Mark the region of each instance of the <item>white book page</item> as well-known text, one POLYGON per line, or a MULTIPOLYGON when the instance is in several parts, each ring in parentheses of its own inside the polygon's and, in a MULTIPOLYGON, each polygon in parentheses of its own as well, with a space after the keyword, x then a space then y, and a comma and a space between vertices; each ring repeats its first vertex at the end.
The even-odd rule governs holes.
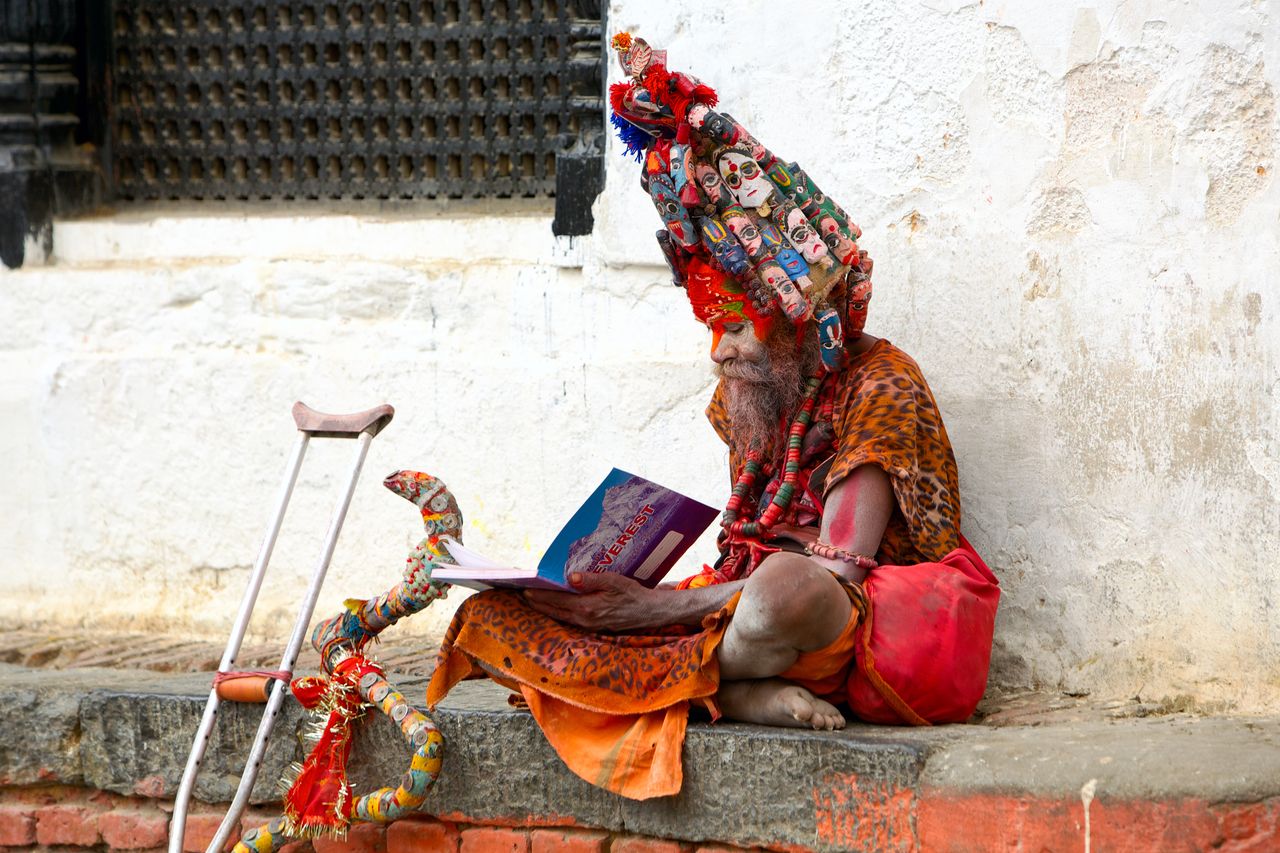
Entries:
POLYGON ((537 571, 500 564, 468 548, 448 537, 442 537, 441 541, 449 554, 455 561, 457 565, 438 564, 432 573, 432 577, 444 580, 452 579, 517 578, 534 577, 537 571))

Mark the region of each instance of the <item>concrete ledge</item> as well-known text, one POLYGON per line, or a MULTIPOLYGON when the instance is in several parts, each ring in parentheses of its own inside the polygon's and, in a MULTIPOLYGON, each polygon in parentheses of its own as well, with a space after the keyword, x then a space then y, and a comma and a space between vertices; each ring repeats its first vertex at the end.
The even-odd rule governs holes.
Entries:
MULTIPOLYGON (((1036 726, 954 726, 935 729, 902 729, 856 725, 838 734, 818 734, 737 724, 691 725, 686 745, 685 786, 680 796, 645 802, 626 801, 586 784, 564 768, 527 714, 507 707, 506 692, 487 683, 462 684, 433 717, 447 738, 445 769, 424 810, 447 820, 520 826, 576 825, 695 842, 711 840, 786 849, 840 850, 866 846, 917 849, 941 821, 962 823, 980 813, 994 815, 984 832, 1011 832, 1040 807, 1066 827, 1088 827, 1089 808, 1130 816, 1137 803, 1143 815, 1201 813, 1211 842, 1232 804, 1264 803, 1274 838, 1280 798, 1280 720, 1269 718, 1195 718, 1183 716, 1112 721, 1087 720, 1036 726)), ((0 665, 0 786, 73 785, 156 799, 173 797, 207 690, 207 675, 170 675, 110 670, 50 671, 0 665)), ((229 800, 257 722, 259 706, 224 706, 197 790, 197 798, 214 804, 229 800)), ((391 724, 378 716, 357 739, 354 780, 359 790, 392 783, 404 769, 410 753, 391 724)), ((267 808, 276 797, 275 783, 287 763, 301 756, 302 711, 288 702, 253 799, 267 808)), ((421 695, 425 679, 410 676, 399 681, 407 695, 421 695)))
POLYGON ((544 201, 516 199, 497 202, 468 202, 399 209, 394 205, 377 205, 361 210, 340 211, 281 205, 266 208, 230 205, 215 213, 203 205, 158 205, 149 209, 57 221, 54 259, 57 263, 84 266, 125 263, 148 265, 196 258, 238 261, 248 258, 275 260, 284 254, 315 259, 378 258, 383 261, 456 263, 458 259, 507 264, 531 262, 556 266, 581 266, 590 238, 560 239, 551 234, 552 210, 544 201))

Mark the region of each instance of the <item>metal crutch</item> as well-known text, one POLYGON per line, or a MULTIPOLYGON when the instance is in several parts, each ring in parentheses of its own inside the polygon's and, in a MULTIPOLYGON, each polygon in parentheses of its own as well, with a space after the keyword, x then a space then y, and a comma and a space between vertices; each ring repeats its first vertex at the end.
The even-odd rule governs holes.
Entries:
MULTIPOLYGON (((358 443, 351 475, 333 513, 325 542, 278 670, 292 672, 307 630, 371 441, 393 419, 394 409, 386 404, 361 412, 344 415, 322 414, 297 401, 292 410, 298 434, 272 518, 252 572, 218 669, 220 673, 232 672, 310 439, 314 437, 356 439, 358 443)), ((220 853, 238 824, 257 776, 276 717, 289 686, 276 679, 270 689, 270 696, 233 801, 206 853, 220 853)), ((189 803, 222 697, 216 685, 211 689, 177 795, 170 827, 168 853, 181 853, 189 803)))

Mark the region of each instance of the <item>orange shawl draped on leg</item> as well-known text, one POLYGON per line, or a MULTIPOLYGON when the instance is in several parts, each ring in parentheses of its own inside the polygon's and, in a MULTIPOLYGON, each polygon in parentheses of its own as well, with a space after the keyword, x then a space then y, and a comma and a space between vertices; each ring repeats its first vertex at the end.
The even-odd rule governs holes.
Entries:
POLYGON ((719 717, 713 698, 719 686, 717 651, 738 598, 705 620, 700 633, 598 634, 559 623, 529 607, 517 591, 491 590, 470 597, 460 606, 444 639, 427 692, 427 706, 434 708, 458 681, 487 676, 522 695, 551 745, 570 769, 589 782, 634 800, 677 794, 682 784, 681 754, 690 704, 700 704, 719 717))

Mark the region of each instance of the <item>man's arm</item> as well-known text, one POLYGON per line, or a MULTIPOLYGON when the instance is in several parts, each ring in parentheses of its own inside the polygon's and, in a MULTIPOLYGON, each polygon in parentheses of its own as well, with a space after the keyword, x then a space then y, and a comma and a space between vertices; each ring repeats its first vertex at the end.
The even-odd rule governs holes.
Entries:
MULTIPOLYGON (((833 487, 826 495, 819 537, 820 541, 846 551, 874 558, 880 547, 881 541, 895 505, 895 497, 889 476, 879 465, 865 464, 857 468, 833 487)), ((867 572, 852 563, 814 556, 813 559, 825 567, 855 582, 862 582, 867 572)))
POLYGON ((530 590, 524 593, 525 599, 534 609, 560 621, 592 630, 624 632, 675 624, 700 625, 703 618, 721 608, 746 581, 738 581, 689 590, 649 589, 632 579, 615 573, 570 573, 569 582, 579 593, 530 590))
MULTIPOLYGON (((532 608, 560 621, 592 630, 623 632, 674 624, 699 625, 704 617, 722 607, 747 581, 742 580, 690 590, 650 589, 627 577, 611 573, 570 573, 570 582, 580 594, 535 590, 523 593, 532 608)), ((862 464, 827 493, 819 539, 840 549, 873 557, 877 552, 896 501, 888 474, 876 464, 862 464)), ((816 557, 811 558, 830 570, 858 583, 864 578, 867 571, 849 562, 816 557)))

